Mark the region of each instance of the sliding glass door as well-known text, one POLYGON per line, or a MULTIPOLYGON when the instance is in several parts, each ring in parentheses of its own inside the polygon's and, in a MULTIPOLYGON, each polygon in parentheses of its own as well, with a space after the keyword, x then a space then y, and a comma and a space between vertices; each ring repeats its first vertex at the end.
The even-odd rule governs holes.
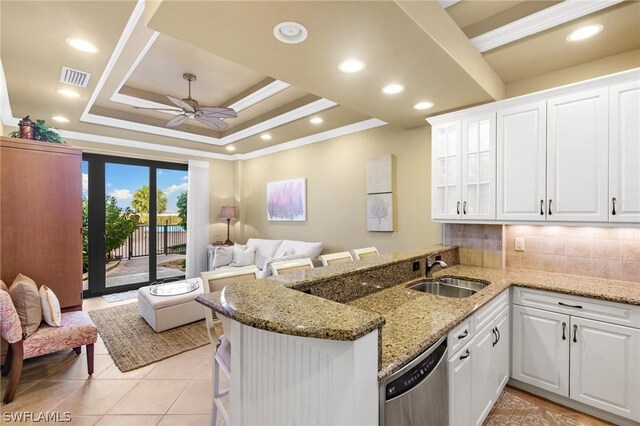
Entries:
POLYGON ((85 228, 86 251, 84 259, 87 296, 91 296, 135 289, 159 279, 171 280, 183 278, 186 261, 186 189, 187 169, 186 165, 135 159, 112 157, 84 153, 83 172, 83 184, 86 189, 83 207, 86 213, 85 228))

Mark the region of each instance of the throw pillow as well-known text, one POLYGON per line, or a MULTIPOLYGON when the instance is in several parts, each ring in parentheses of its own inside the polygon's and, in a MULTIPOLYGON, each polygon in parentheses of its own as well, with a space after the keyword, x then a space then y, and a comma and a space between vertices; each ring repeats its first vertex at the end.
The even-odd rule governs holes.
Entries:
POLYGON ((215 249, 214 253, 214 257, 212 267, 214 270, 219 267, 229 265, 233 261, 234 247, 228 246, 220 246, 215 249))
POLYGON ((319 256, 323 249, 324 244, 321 242, 309 242, 288 240, 284 240, 273 257, 278 258, 285 256, 285 251, 291 254, 302 255, 305 257, 314 258, 319 256))
POLYGON ((0 278, 0 290, 4 290, 4 291, 8 292, 8 288, 4 282, 0 278))
POLYGON ((49 325, 55 327, 61 327, 61 310, 59 302, 53 291, 45 285, 42 285, 39 290, 39 294, 41 303, 43 320, 49 325))
POLYGON ((10 287, 9 292, 21 322, 23 333, 27 337, 35 332, 38 328, 42 320, 42 311, 40 299, 36 283, 31 279, 19 273, 10 287))
POLYGON ((238 267, 247 266, 254 264, 256 246, 245 246, 237 243, 234 245, 233 256, 233 263, 230 264, 230 266, 238 267))

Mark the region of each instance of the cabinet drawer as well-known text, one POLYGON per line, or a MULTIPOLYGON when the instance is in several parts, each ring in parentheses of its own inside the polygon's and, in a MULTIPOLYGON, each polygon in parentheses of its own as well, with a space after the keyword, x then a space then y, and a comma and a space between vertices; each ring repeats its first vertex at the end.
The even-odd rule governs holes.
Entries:
POLYGON ((524 306, 537 308, 584 318, 597 320, 631 327, 640 328, 640 306, 618 303, 583 297, 518 287, 514 287, 513 303, 524 306))
POLYGON ((461 348, 472 338, 471 321, 472 320, 468 319, 449 332, 448 339, 449 351, 450 359, 461 348))
POLYGON ((509 305, 509 290, 506 290, 473 315, 473 333, 476 333, 492 321, 496 315, 509 305))

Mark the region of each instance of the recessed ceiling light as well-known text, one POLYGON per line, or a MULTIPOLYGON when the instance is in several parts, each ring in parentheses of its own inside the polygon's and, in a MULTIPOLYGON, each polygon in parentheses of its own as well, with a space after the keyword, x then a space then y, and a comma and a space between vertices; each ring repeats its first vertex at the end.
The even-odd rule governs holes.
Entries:
POLYGON ((323 119, 319 117, 313 117, 315 118, 311 118, 310 121, 313 124, 319 124, 323 123, 323 119))
POLYGON ((53 116, 52 119, 57 122, 63 123, 67 123, 71 121, 70 120, 63 116, 53 116))
POLYGON ((366 64, 362 61, 358 59, 347 59, 339 64, 338 67, 339 70, 344 73, 356 73, 364 69, 366 64))
POLYGON ((79 93, 73 90, 69 89, 58 89, 57 92, 58 93, 64 96, 68 97, 77 98, 81 96, 79 93))
POLYGON ((230 152, 232 152, 236 150, 237 149, 233 146, 229 145, 228 147, 227 145, 225 149, 230 152))
POLYGON ((399 84, 390 84, 384 87, 383 86, 382 92, 386 94, 396 94, 402 92, 405 88, 403 85, 399 84))
POLYGON ((575 42, 583 40, 591 37, 597 34, 602 31, 603 27, 602 25, 589 25, 580 28, 574 31, 567 36, 566 40, 570 42, 575 42))
POLYGON ((270 134, 266 133, 264 134, 263 134, 259 137, 263 140, 271 140, 272 138, 272 136, 270 134))
POLYGON ((98 53, 98 48, 87 40, 76 38, 69 38, 65 41, 69 46, 86 53, 98 53))
POLYGON ((417 103, 413 106, 414 109, 419 110, 425 110, 433 107, 435 105, 431 102, 426 101, 422 101, 417 103))
POLYGON ((298 23, 294 22, 281 22, 274 27, 273 32, 274 36, 280 41, 284 43, 291 44, 295 44, 303 42, 308 36, 308 32, 306 28, 302 25, 298 23))

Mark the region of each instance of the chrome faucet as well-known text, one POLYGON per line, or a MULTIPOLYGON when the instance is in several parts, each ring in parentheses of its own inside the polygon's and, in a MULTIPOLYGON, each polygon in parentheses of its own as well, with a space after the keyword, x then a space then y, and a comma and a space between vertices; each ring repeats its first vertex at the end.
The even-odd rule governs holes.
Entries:
POLYGON ((443 269, 448 267, 448 265, 443 261, 439 259, 438 259, 431 261, 428 258, 427 261, 426 277, 428 278, 432 277, 433 273, 433 269, 438 266, 443 269))

